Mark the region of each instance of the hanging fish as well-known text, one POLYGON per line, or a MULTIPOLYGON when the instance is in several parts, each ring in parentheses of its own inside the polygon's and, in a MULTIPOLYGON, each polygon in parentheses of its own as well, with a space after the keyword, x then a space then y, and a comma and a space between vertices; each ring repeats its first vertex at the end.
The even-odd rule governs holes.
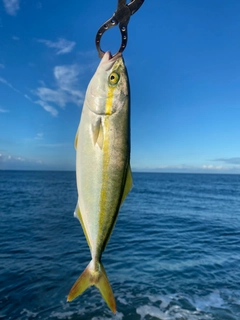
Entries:
POLYGON ((78 196, 78 201, 74 214, 80 221, 91 252, 92 259, 86 268, 77 280, 70 291, 67 300, 71 301, 84 292, 88 287, 93 285, 97 287, 111 310, 116 313, 116 305, 113 293, 105 271, 101 261, 101 257, 113 230, 120 207, 132 187, 132 176, 130 166, 130 101, 129 82, 127 72, 122 55, 127 43, 127 26, 131 17, 143 4, 144 0, 131 0, 127 5, 125 0, 118 0, 118 6, 113 16, 104 23, 99 29, 96 36, 96 46, 99 55, 102 59, 87 89, 80 122, 75 140, 76 158, 76 169, 78 196), (109 52, 104 53, 100 46, 100 41, 104 32, 119 24, 122 40, 118 53, 112 56, 109 52))
POLYGON ((86 288, 93 285, 97 287, 111 310, 116 313, 116 305, 113 293, 103 266, 101 262, 101 257, 109 239, 115 224, 120 207, 132 186, 132 176, 130 168, 130 141, 129 84, 127 72, 121 53, 111 56, 110 52, 106 52, 88 86, 80 122, 75 141, 76 155, 76 169, 78 196, 78 201, 74 214, 80 221, 91 252, 92 260, 73 286, 66 300, 71 301, 84 292, 86 288))

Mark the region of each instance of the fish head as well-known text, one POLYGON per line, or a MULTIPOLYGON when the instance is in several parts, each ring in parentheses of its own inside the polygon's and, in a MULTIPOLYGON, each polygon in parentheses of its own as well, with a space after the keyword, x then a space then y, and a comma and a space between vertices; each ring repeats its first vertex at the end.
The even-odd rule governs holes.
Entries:
POLYGON ((112 57, 109 51, 104 54, 104 55, 94 75, 89 84, 87 91, 86 97, 87 101, 87 105, 90 110, 96 114, 101 115, 111 115, 116 112, 120 110, 123 106, 129 94, 129 87, 127 71, 124 62, 121 52, 112 57))

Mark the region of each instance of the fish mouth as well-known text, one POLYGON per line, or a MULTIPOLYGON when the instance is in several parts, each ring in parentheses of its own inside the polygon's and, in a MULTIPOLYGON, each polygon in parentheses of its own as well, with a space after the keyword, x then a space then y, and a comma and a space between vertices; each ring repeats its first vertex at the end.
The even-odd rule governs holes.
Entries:
POLYGON ((101 64, 100 62, 101 67, 103 67, 105 71, 109 71, 113 66, 117 60, 122 59, 122 53, 120 52, 116 53, 118 54, 112 55, 110 51, 106 51, 102 59, 101 64))
POLYGON ((122 58, 122 53, 120 52, 115 53, 117 54, 112 55, 110 51, 106 51, 108 52, 105 52, 106 57, 107 55, 108 61, 114 62, 120 58, 121 56, 122 58))

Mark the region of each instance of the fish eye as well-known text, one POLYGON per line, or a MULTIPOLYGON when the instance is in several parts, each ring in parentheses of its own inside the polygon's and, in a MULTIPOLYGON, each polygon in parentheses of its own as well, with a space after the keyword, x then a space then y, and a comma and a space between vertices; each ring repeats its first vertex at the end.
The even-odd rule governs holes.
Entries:
POLYGON ((109 84, 114 86, 115 85, 117 84, 120 78, 119 74, 115 72, 113 72, 109 75, 108 80, 109 84))

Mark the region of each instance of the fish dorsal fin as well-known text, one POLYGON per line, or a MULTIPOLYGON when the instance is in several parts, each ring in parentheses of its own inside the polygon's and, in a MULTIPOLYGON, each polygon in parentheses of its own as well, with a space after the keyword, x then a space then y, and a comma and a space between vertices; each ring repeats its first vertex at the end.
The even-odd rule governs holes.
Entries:
POLYGON ((84 232, 85 237, 87 240, 88 245, 89 245, 90 250, 91 250, 91 246, 87 232, 87 231, 84 224, 80 210, 78 203, 78 201, 74 212, 74 217, 75 217, 80 221, 82 228, 84 232))
POLYGON ((93 123, 91 128, 92 130, 93 141, 94 145, 98 145, 101 150, 103 146, 103 127, 101 118, 97 118, 99 119, 94 123, 93 123))
POLYGON ((75 150, 77 149, 78 140, 78 136, 79 128, 76 133, 74 144, 75 150))
POLYGON ((121 204, 123 203, 126 197, 132 188, 133 184, 132 174, 131 169, 129 164, 127 171, 127 173, 125 185, 122 197, 121 204))

